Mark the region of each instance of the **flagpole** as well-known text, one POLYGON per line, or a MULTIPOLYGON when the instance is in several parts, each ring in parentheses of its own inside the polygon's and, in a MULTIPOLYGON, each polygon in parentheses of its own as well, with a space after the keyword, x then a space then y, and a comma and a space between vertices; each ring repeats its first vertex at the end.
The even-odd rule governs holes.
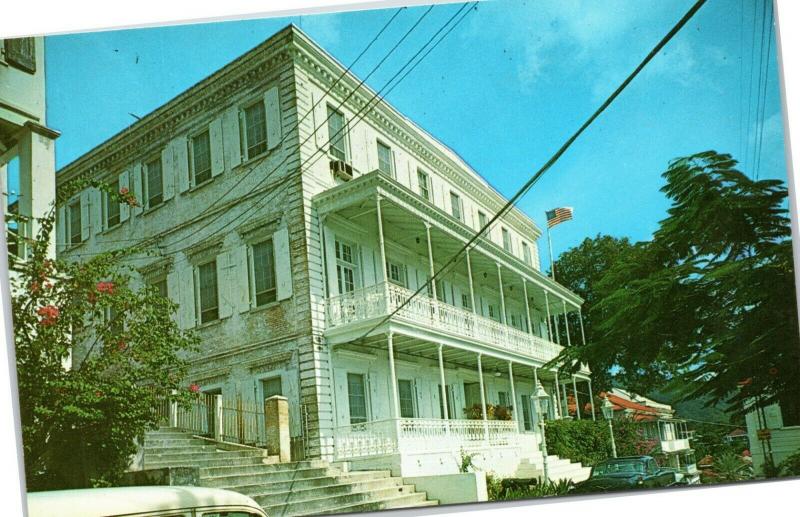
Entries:
POLYGON ((551 277, 555 282, 555 272, 553 256, 552 247, 552 242, 550 232, 550 227, 548 223, 547 228, 547 234, 549 254, 550 259, 551 271, 551 277))

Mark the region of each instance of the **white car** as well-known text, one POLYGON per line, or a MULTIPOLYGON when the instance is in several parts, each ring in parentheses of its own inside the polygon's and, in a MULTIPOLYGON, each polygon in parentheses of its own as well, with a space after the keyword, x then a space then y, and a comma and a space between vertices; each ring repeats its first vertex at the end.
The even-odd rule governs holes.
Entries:
POLYGON ((235 492, 219 489, 183 486, 150 486, 142 487, 102 488, 37 492, 27 493, 28 517, 228 517, 268 517, 255 501, 248 497, 235 492))

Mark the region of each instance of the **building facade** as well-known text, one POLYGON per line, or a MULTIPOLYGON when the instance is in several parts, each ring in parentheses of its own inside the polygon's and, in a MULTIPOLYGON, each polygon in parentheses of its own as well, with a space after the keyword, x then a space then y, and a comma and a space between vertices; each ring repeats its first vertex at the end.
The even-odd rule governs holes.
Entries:
MULTIPOLYGON (((52 212, 55 200, 55 149, 54 142, 59 133, 47 127, 46 118, 44 56, 44 38, 30 38, 0 39, 0 189, 2 193, 4 214, 12 214, 12 220, 6 220, 6 234, 9 250, 11 273, 13 278, 15 264, 27 258, 29 241, 36 236, 39 230, 38 219, 52 212)), ((51 252, 55 255, 55 235, 51 235, 51 252)))
POLYGON ((461 455, 472 453, 493 471, 513 473, 524 453, 537 451, 540 407, 532 398, 539 383, 549 396, 545 418, 558 418, 566 412, 567 394, 591 393, 589 368, 573 376, 544 366, 564 347, 583 338, 582 328, 566 315, 580 312, 581 299, 540 272, 538 244, 540 229, 516 208, 505 214, 463 257, 425 288, 426 283, 507 201, 459 157, 381 99, 293 25, 288 27, 59 171, 59 189, 86 175, 134 193, 142 206, 118 205, 97 189, 84 189, 57 209, 59 253, 71 261, 135 244, 147 249, 126 259, 138 269, 140 282, 154 285, 179 304, 179 326, 199 332, 202 350, 192 358, 190 380, 206 393, 257 405, 276 393, 289 398, 291 432, 297 453, 365 466, 388 466, 401 475, 456 472, 461 455))

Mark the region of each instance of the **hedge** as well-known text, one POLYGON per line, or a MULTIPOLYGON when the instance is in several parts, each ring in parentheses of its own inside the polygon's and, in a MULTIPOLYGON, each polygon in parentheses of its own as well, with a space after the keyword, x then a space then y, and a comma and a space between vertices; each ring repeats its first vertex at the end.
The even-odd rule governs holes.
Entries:
MULTIPOLYGON (((592 466, 606 459, 611 457, 611 443, 609 437, 608 422, 604 420, 595 421, 585 419, 581 420, 562 420, 548 421, 546 427, 546 437, 548 453, 557 455, 563 458, 567 458, 574 462, 579 462, 586 466, 592 466)), ((658 446, 657 442, 642 438, 641 425, 629 420, 615 420, 613 424, 615 441, 618 456, 629 456, 647 454, 653 454, 658 446)))

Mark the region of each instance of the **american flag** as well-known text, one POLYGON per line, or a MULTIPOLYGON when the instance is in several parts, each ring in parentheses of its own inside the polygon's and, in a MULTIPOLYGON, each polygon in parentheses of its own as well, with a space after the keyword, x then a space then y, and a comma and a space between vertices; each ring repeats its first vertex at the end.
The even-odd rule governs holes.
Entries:
POLYGON ((548 228, 551 228, 563 222, 568 221, 572 219, 573 211, 572 207, 561 207, 546 212, 546 216, 548 228))

